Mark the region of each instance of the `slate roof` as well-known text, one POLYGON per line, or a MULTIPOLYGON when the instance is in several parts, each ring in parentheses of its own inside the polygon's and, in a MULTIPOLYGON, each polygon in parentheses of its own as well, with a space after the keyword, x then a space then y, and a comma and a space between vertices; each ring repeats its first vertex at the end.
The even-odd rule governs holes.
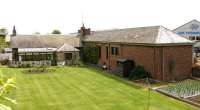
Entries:
POLYGON ((180 44, 183 45, 183 44, 187 45, 191 45, 195 44, 191 41, 176 34, 170 30, 162 26, 152 26, 148 27, 144 27, 132 28, 121 29, 109 30, 92 32, 91 35, 89 35, 85 36, 84 41, 87 42, 102 42, 109 43, 107 42, 114 43, 124 43, 137 44, 141 44, 160 45, 176 45, 180 44))
MULTIPOLYGON (((148 27, 128 28, 123 29, 119 29, 100 31, 94 31, 90 33, 92 34, 83 37, 83 41, 86 42, 94 42, 113 43, 131 44, 136 45, 186 45, 192 45, 195 43, 183 37, 176 34, 170 30, 162 26, 150 26, 148 27)), ((18 35, 14 37, 11 37, 11 48, 60 48, 65 44, 71 45, 73 47, 79 47, 81 46, 80 41, 80 37, 82 36, 78 36, 75 34, 69 35, 18 35)), ((62 48, 64 50, 69 48, 67 46, 62 48)))
POLYGON ((57 48, 61 46, 66 43, 73 46, 74 47, 79 47, 80 45, 79 37, 78 37, 75 35, 16 35, 18 36, 11 37, 11 42, 10 40, 11 46, 11 48, 57 48))
POLYGON ((69 51, 67 52, 79 51, 79 50, 70 45, 65 43, 66 44, 63 44, 59 49, 58 47, 57 52, 64 52, 69 51))

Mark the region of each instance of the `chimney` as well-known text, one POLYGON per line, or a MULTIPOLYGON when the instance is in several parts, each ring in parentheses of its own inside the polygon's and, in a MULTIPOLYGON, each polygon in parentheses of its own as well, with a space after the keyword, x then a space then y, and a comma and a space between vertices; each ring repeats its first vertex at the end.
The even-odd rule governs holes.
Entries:
POLYGON ((78 35, 83 36, 90 35, 91 31, 91 29, 89 28, 86 29, 84 25, 84 23, 80 29, 79 31, 78 29, 78 35))
POLYGON ((14 25, 13 28, 12 35, 10 36, 16 36, 17 34, 15 27, 14 25))

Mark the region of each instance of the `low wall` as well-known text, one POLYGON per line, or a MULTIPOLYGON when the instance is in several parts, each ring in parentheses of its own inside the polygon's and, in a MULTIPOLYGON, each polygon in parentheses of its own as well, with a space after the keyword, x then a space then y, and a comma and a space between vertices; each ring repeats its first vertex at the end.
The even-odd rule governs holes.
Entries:
POLYGON ((168 94, 157 89, 154 91, 156 91, 167 96, 178 100, 181 101, 188 103, 195 106, 200 107, 200 104, 196 103, 186 99, 177 97, 170 94, 168 94))

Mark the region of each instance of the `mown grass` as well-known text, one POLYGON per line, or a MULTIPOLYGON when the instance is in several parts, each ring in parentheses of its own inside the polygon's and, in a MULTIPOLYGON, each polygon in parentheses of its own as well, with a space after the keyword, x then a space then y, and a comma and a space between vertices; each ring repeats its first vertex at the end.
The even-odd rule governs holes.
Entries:
MULTIPOLYGON (((12 97, 16 99, 18 103, 18 105, 10 104, 14 110, 147 110, 148 92, 146 88, 136 86, 134 84, 115 76, 108 74, 96 69, 92 68, 65 67, 61 68, 54 66, 55 72, 51 73, 39 74, 23 74, 24 69, 13 69, 3 67, 5 68, 0 68, 1 72, 7 75, 16 75, 16 86, 18 87, 16 91, 13 91, 12 97)), ((155 92, 151 92, 150 99, 150 110, 197 110, 197 108, 190 105, 162 95, 155 92)))

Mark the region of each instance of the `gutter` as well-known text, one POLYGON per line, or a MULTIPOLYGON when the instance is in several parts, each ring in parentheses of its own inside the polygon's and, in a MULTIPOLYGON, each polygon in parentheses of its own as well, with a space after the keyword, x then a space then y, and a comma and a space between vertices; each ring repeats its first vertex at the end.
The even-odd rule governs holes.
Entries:
POLYGON ((105 43, 120 44, 132 45, 137 46, 177 46, 190 45, 192 46, 196 43, 194 42, 189 42, 175 43, 133 43, 129 42, 131 43, 127 42, 116 42, 102 41, 84 41, 82 42, 95 43, 105 43))
POLYGON ((110 43, 108 43, 108 58, 109 68, 110 70, 110 52, 111 54, 110 49, 110 43))

